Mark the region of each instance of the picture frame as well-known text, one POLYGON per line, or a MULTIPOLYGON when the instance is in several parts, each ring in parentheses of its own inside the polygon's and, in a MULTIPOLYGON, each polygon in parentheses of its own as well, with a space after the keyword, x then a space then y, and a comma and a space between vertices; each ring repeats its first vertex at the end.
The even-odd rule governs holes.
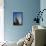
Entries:
POLYGON ((23 25, 23 12, 13 12, 13 25, 23 25))

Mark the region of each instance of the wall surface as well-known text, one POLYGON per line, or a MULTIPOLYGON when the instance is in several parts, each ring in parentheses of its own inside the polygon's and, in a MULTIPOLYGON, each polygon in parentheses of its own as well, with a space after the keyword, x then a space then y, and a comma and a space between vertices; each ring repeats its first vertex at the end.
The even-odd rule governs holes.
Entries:
POLYGON ((36 17, 35 11, 36 12, 38 12, 40 8, 40 0, 4 0, 4 30, 5 40, 10 41, 17 41, 21 38, 23 37, 31 30, 33 22, 32 22, 34 18, 35 17, 36 17), (18 12, 23 12, 23 25, 19 26, 13 26, 13 14, 14 10, 16 12, 20 11, 18 12))
MULTIPOLYGON (((43 23, 41 20, 40 25, 46 26, 46 10, 43 12, 42 18, 43 16, 43 23)), ((46 0, 41 0, 40 3, 40 7, 41 11, 44 9, 46 9, 46 4, 46 0)))
POLYGON ((4 0, 0 0, 0 42, 4 41, 4 0))

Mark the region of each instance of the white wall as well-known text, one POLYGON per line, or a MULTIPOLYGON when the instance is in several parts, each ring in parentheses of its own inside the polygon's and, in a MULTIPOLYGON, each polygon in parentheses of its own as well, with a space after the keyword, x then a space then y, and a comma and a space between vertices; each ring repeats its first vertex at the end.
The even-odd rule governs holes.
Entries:
POLYGON ((4 41, 4 7, 3 9, 4 4, 4 0, 0 0, 0 42, 4 41))

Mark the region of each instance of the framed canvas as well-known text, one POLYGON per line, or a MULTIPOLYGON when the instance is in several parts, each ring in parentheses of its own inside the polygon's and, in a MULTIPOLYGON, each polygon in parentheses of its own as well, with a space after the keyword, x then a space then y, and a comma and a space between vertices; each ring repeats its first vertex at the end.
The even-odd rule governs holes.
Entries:
POLYGON ((22 25, 23 23, 23 12, 13 12, 13 25, 22 25))

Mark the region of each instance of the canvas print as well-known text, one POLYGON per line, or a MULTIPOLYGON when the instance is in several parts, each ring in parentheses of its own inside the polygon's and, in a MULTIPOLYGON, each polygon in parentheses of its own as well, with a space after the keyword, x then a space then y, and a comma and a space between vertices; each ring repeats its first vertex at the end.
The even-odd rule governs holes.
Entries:
POLYGON ((23 23, 23 12, 13 12, 13 25, 22 25, 23 23))

